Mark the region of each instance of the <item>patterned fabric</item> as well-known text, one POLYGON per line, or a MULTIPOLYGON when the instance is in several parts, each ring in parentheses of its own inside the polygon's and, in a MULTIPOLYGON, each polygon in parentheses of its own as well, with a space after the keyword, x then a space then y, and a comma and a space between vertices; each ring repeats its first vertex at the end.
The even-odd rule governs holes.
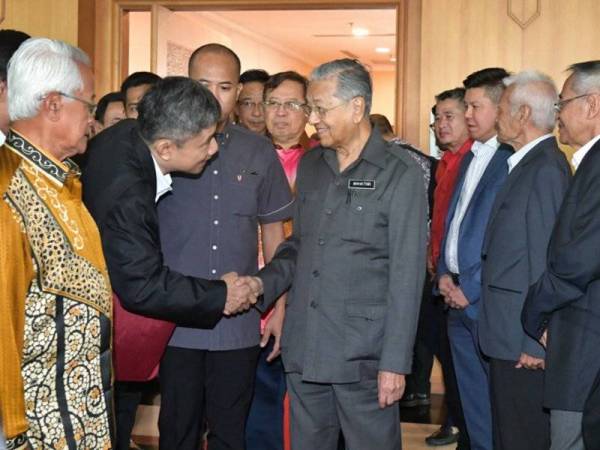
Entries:
MULTIPOLYGON (((24 434, 32 448, 111 449, 110 422, 111 405, 110 342, 112 307, 111 288, 96 225, 82 203, 78 167, 72 161, 60 162, 31 144, 23 137, 11 131, 2 152, 10 152, 22 159, 3 193, 4 207, 8 206, 21 232, 20 238, 31 251, 33 270, 24 301, 23 343, 20 349, 22 386, 28 430, 24 434)), ((9 447, 23 445, 17 437, 7 442, 9 447)), ((22 300, 7 298, 17 304, 22 300)))

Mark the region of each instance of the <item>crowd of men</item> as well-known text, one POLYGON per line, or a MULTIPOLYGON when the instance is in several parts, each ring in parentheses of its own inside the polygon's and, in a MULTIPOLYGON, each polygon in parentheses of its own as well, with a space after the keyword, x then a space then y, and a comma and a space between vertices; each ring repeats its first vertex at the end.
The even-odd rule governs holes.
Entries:
POLYGON ((443 154, 439 162, 396 137, 387 118, 371 113, 373 89, 370 72, 357 60, 339 59, 317 66, 307 78, 290 70, 271 75, 258 68, 241 73, 242 62, 232 49, 212 42, 201 46, 190 56, 187 77, 162 77, 138 71, 95 104, 93 71, 87 54, 63 42, 3 29, 0 33, 0 128, 4 142, 0 152, 0 342, 0 449, 129 449, 137 408, 150 380, 160 379, 160 449, 197 450, 204 439, 209 450, 358 449, 397 450, 402 447, 399 406, 429 405, 433 355, 442 362, 448 415, 441 428, 425 440, 429 446, 456 443, 459 450, 600 449, 600 265, 595 246, 600 240, 600 60, 573 64, 560 94, 551 78, 535 70, 511 74, 503 68, 486 68, 467 75, 462 87, 449 89, 435 96, 432 129, 443 154), (573 172, 553 133, 558 122, 559 142, 574 149, 573 172), (307 123, 316 129, 316 137, 306 135, 307 123))

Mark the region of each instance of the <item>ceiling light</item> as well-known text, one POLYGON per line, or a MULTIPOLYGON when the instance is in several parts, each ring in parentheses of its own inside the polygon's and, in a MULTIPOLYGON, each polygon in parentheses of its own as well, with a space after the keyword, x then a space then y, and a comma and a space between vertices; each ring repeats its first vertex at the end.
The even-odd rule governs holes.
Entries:
POLYGON ((391 58, 390 56, 390 62, 396 62, 396 57, 392 56, 391 58))
POLYGON ((367 28, 359 27, 354 27, 353 25, 352 30, 352 35, 355 37, 364 37, 369 35, 369 31, 367 28))
POLYGON ((386 53, 390 53, 390 49, 386 47, 379 47, 375 48, 375 50, 376 53, 380 53, 384 54, 386 53))

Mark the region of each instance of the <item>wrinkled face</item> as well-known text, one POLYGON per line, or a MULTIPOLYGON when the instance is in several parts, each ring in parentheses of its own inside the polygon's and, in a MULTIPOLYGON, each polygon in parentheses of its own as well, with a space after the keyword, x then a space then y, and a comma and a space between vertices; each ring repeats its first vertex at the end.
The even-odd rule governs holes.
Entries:
POLYGON ((204 52, 194 58, 189 74, 189 77, 200 82, 211 91, 218 101, 221 107, 221 114, 220 123, 226 122, 233 111, 237 100, 238 94, 242 87, 239 83, 239 70, 234 59, 230 55, 218 53, 204 52))
POLYGON ((498 110, 496 126, 499 141, 511 145, 516 148, 518 147, 518 143, 517 138, 522 135, 523 128, 518 119, 519 113, 517 110, 513 116, 511 108, 510 97, 514 90, 514 86, 509 86, 503 93, 498 106, 498 110))
POLYGON ((304 131, 308 118, 304 109, 297 109, 286 107, 286 104, 304 105, 306 101, 304 94, 304 87, 296 81, 286 80, 281 83, 278 87, 268 92, 265 97, 266 102, 271 103, 271 106, 267 107, 265 112, 266 118, 267 128, 272 137, 274 143, 284 146, 289 146, 297 144, 304 131))
POLYGON ((307 103, 312 108, 309 118, 309 123, 314 126, 318 134, 320 142, 322 146, 336 149, 344 145, 348 140, 357 126, 353 121, 351 102, 342 100, 334 96, 337 85, 337 80, 333 79, 323 79, 310 82, 307 94, 307 103), (318 107, 321 112, 317 112, 318 107))
POLYGON ((560 110, 558 114, 558 119, 559 139, 562 144, 573 146, 580 146, 586 143, 588 139, 585 137, 584 121, 582 120, 585 116, 587 107, 586 102, 587 97, 574 98, 582 95, 575 92, 572 86, 573 82, 572 75, 565 82, 559 96, 560 110))
POLYGON ((248 82, 243 84, 238 98, 236 110, 239 119, 239 123, 246 128, 259 134, 264 134, 266 129, 264 109, 262 104, 264 87, 262 83, 258 82, 248 82))
POLYGON ((149 83, 129 88, 126 92, 125 112, 127 118, 137 119, 138 115, 138 105, 147 91, 152 87, 149 83))
POLYGON ((197 135, 185 141, 181 146, 174 149, 171 154, 172 159, 171 164, 173 171, 178 171, 186 173, 195 174, 201 173, 205 165, 218 150, 218 145, 214 137, 216 129, 216 125, 203 130, 197 135))
POLYGON ((470 137, 477 141, 484 142, 490 139, 496 134, 495 125, 497 117, 497 106, 487 95, 484 88, 483 87, 471 88, 466 90, 465 97, 466 110, 465 117, 470 137))
POLYGON ((91 128, 93 121, 93 111, 92 111, 94 96, 94 83, 93 74, 90 68, 84 65, 78 64, 83 82, 83 88, 74 92, 71 99, 66 96, 61 97, 60 115, 56 124, 56 133, 55 140, 57 147, 58 155, 55 155, 61 160, 85 152, 87 144, 88 137, 91 133, 91 128))
POLYGON ((436 103, 436 110, 434 126, 434 130, 437 140, 442 147, 452 150, 458 150, 463 143, 466 142, 469 136, 465 118, 465 109, 464 102, 450 98, 436 103))

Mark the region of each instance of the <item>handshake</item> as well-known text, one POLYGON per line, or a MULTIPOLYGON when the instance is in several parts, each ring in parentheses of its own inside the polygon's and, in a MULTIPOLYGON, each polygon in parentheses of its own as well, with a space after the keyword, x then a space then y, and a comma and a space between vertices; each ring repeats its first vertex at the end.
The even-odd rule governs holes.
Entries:
POLYGON ((222 280, 227 284, 227 296, 225 306, 223 313, 226 317, 246 311, 256 303, 257 299, 263 292, 263 284, 261 279, 257 277, 247 276, 240 276, 233 271, 222 276, 222 280))

